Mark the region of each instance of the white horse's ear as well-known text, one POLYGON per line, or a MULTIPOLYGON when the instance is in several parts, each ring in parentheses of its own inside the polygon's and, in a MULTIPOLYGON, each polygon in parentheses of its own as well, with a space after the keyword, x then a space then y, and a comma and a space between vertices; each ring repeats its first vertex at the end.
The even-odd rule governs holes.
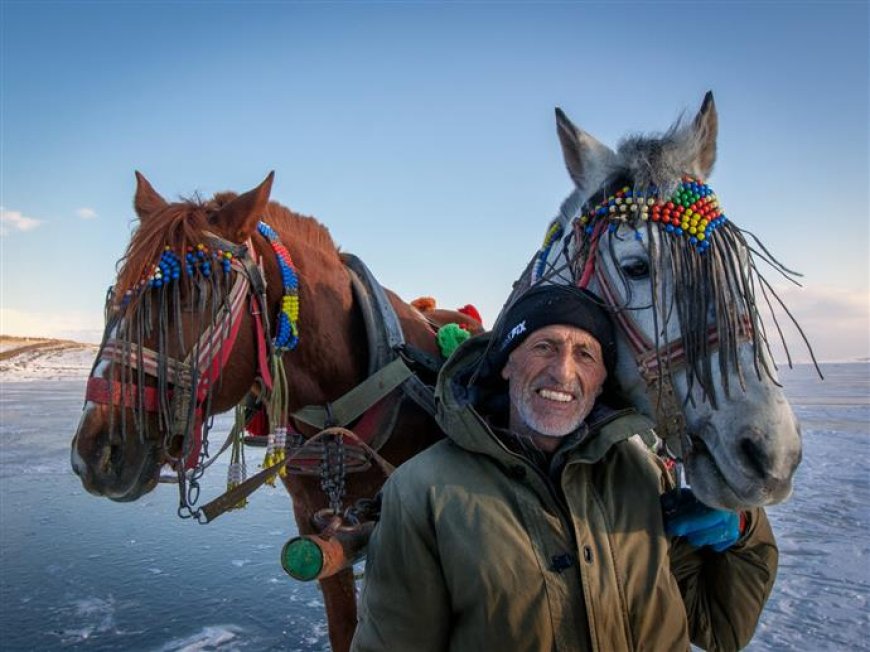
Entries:
POLYGON ((141 221, 145 221, 154 214, 167 206, 167 202, 156 192, 146 178, 139 171, 135 171, 137 183, 137 187, 134 199, 134 208, 141 221))
POLYGON ((698 151, 694 163, 695 173, 699 175, 701 179, 707 179, 712 172, 716 157, 717 148, 718 118, 714 102, 712 91, 708 91, 705 96, 700 109, 693 122, 693 127, 698 145, 698 151))
POLYGON ((224 236, 236 243, 241 243, 248 239, 256 228, 259 221, 262 217, 268 204, 274 176, 273 170, 259 186, 237 197, 222 207, 214 217, 214 222, 224 236))
POLYGON ((609 148, 584 131, 576 127, 558 106, 555 111, 556 115, 557 131, 560 141, 567 170, 578 189, 585 194, 595 190, 603 181, 608 171, 616 162, 616 154, 609 148))

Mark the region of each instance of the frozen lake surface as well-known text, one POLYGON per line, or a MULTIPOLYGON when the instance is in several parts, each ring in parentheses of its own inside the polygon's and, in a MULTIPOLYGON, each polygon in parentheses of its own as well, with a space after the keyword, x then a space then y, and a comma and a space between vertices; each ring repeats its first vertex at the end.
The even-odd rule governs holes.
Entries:
MULTIPOLYGON (((12 381, 8 375, 0 381, 0 605, 0 647, 4 650, 39 650, 56 649, 174 651, 233 650, 328 650, 321 595, 315 585, 291 581, 282 571, 277 557, 284 542, 295 534, 289 500, 283 489, 263 488, 251 497, 247 509, 230 513, 205 526, 176 518, 176 488, 167 484, 135 503, 118 504, 88 495, 69 468, 69 444, 78 420, 84 389, 84 379, 12 381)), ((869 650, 870 599, 870 363, 824 365, 826 380, 821 383, 807 365, 782 372, 785 387, 804 429, 804 457, 791 501, 768 510, 781 552, 779 577, 750 650, 869 650)), ((203 503, 223 491, 225 466, 208 471, 203 482, 203 503)), ((217 421, 215 439, 229 429, 228 418, 217 421)), ((249 468, 260 460, 261 450, 249 449, 249 468)))

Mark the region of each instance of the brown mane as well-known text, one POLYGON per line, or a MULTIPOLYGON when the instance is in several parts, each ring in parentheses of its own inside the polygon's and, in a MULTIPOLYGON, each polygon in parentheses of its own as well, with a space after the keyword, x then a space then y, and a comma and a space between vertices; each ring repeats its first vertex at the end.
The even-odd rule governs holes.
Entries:
MULTIPOLYGON (((128 290, 134 290, 143 278, 149 274, 167 246, 173 251, 179 254, 200 241, 204 232, 212 229, 212 216, 222 207, 239 196, 232 192, 217 193, 212 199, 187 198, 167 206, 139 223, 124 254, 118 262, 118 277, 115 296, 119 301, 128 290)), ((310 246, 320 249, 337 257, 338 251, 327 229, 314 218, 294 213, 276 202, 269 202, 266 220, 276 230, 291 234, 294 242, 305 242, 310 246)))

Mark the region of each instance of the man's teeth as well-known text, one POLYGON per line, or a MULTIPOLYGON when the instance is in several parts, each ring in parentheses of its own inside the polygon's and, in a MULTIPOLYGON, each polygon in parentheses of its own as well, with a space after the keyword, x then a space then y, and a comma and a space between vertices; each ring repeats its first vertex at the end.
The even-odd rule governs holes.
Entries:
POLYGON ((571 394, 548 389, 541 389, 538 394, 543 398, 560 402, 568 402, 574 399, 571 394))

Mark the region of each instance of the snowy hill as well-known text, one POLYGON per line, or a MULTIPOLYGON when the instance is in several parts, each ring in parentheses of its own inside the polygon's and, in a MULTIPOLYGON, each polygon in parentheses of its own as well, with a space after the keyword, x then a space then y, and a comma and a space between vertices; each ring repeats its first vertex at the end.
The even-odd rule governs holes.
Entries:
POLYGON ((4 336, 0 335, 0 382, 15 382, 33 380, 74 379, 87 377, 94 361, 98 349, 96 345, 65 340, 4 336))

